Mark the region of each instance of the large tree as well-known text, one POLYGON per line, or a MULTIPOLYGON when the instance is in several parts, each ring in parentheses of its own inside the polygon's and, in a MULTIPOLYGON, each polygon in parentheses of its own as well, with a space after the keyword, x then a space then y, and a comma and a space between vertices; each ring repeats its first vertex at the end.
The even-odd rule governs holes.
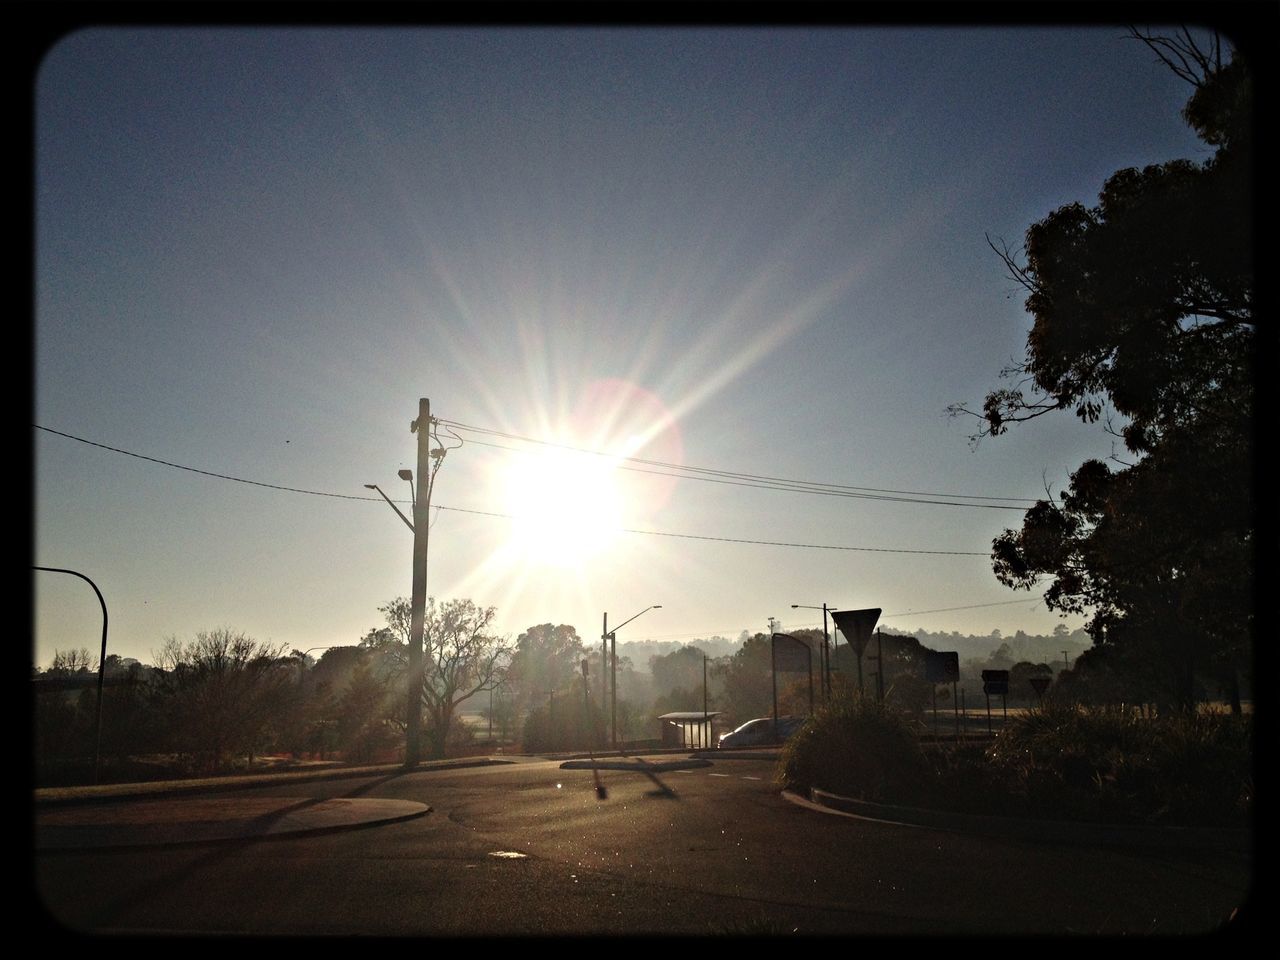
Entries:
POLYGON ((1100 654, 1144 673, 1153 698, 1181 709, 1193 707, 1197 675, 1219 678, 1232 691, 1251 650, 1254 517, 1252 486, 1254 315, 1252 72, 1249 58, 1238 50, 1225 60, 1219 42, 1198 40, 1188 32, 1164 38, 1136 32, 1132 34, 1193 87, 1182 115, 1214 153, 1202 163, 1183 160, 1116 172, 1105 182, 1097 206, 1065 205, 1028 229, 1022 252, 996 247, 1012 275, 1027 291, 1026 307, 1033 319, 1024 360, 1004 372, 1014 382, 986 397, 979 436, 1002 434, 1009 425, 1068 408, 1087 423, 1103 420, 1129 451, 1113 465, 1091 459, 1072 474, 1066 493, 1031 507, 1020 529, 1007 531, 993 542, 994 573, 1007 585, 1026 590, 1049 578, 1045 599, 1052 609, 1093 613, 1087 628, 1100 654))
MULTIPOLYGON (((495 614, 494 608, 480 608, 467 598, 440 602, 429 597, 425 611, 422 702, 426 712, 426 734, 433 757, 442 757, 457 707, 481 691, 488 689, 500 679, 510 648, 507 642, 490 631, 495 614)), ((371 630, 361 642, 361 646, 386 654, 389 659, 408 664, 406 653, 410 638, 411 605, 408 599, 400 597, 379 608, 386 618, 387 627, 371 630)))
POLYGON ((169 636, 154 657, 162 673, 157 682, 157 702, 170 746, 204 770, 218 770, 230 759, 248 755, 250 761, 271 740, 275 727, 296 705, 298 671, 293 661, 284 655, 283 646, 256 641, 239 631, 223 628, 198 633, 188 643, 169 636))
POLYGON ((573 625, 544 623, 529 627, 517 637, 511 659, 504 678, 509 684, 519 712, 524 712, 551 692, 558 692, 570 685, 579 674, 581 661, 589 655, 573 625))

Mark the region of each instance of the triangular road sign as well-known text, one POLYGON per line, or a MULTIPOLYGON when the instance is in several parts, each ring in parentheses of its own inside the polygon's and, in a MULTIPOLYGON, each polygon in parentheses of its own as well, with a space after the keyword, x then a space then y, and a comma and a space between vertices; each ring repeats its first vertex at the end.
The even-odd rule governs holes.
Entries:
POLYGON ((863 652, 881 613, 881 607, 847 611, 831 611, 835 624, 855 651, 858 658, 862 657, 863 652))

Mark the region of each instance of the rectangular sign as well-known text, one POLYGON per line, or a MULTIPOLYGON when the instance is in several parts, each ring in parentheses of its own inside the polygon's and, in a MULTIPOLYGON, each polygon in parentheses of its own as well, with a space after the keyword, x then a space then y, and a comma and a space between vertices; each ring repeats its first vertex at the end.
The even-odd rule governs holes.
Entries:
POLYGON ((1008 695, 1009 671, 1005 670, 983 670, 982 674, 984 695, 1008 695))
POLYGON ((789 635, 777 633, 772 635, 773 651, 773 660, 776 671, 791 671, 810 672, 812 660, 810 649, 803 641, 789 635))
POLYGON ((957 681, 959 677, 958 652, 943 652, 928 650, 926 654, 925 667, 925 680, 932 683, 944 683, 957 681))

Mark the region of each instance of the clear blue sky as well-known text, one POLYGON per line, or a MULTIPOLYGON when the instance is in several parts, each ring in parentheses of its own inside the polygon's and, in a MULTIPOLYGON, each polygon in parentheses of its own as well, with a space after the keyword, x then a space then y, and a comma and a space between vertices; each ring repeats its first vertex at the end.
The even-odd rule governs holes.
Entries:
MULTIPOLYGON (((226 625, 298 649, 353 642, 380 621, 377 606, 410 590, 411 534, 366 483, 408 501, 398 468, 414 467, 418 397, 445 421, 607 453, 594 457, 459 428, 434 490, 428 592, 497 607, 497 629, 512 636, 535 622, 571 623, 586 639, 656 603, 618 639, 684 639, 821 623, 821 613, 789 606, 882 607, 886 628, 1049 633, 1063 619, 995 582, 987 556, 992 538, 1021 519, 1014 505, 1060 489, 1082 459, 1111 455, 1114 438, 1063 413, 970 448, 972 424, 947 418, 948 403, 979 405, 1003 366, 1023 353, 1029 320, 986 235, 1018 245, 1027 226, 1066 202, 1093 203, 1105 177, 1118 168, 1208 155, 1178 115, 1190 90, 1120 28, 875 29, 87 29, 64 38, 44 59, 36 86, 35 424, 193 469, 340 497, 288 492, 178 470, 35 429, 34 564, 82 570, 101 586, 111 611, 110 651, 148 661, 165 638, 226 625), (901 493, 891 500, 821 496, 628 470, 628 458, 901 493), (938 494, 966 495, 987 506, 932 505, 938 494), (499 517, 532 510, 555 529, 499 517)), ((36 574, 34 660, 46 665, 56 648, 97 648, 101 620, 91 590, 70 576, 36 574)))

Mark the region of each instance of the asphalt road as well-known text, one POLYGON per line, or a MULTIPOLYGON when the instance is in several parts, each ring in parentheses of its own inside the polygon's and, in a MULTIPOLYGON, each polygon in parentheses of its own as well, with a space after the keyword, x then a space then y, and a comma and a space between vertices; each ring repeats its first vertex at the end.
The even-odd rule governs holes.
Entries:
POLYGON ((814 934, 833 935, 1186 934, 1213 931, 1250 897, 1252 865, 1249 854, 1159 847, 1103 846, 975 835, 836 815, 783 797, 767 760, 734 759, 668 772, 602 771, 608 799, 598 799, 590 769, 562 769, 558 762, 530 760, 508 765, 291 784, 217 795, 224 798, 389 799, 430 805, 430 814, 356 829, 220 843, 193 843, 106 850, 43 850, 35 855, 35 893, 51 925, 82 933, 431 936, 814 934))

